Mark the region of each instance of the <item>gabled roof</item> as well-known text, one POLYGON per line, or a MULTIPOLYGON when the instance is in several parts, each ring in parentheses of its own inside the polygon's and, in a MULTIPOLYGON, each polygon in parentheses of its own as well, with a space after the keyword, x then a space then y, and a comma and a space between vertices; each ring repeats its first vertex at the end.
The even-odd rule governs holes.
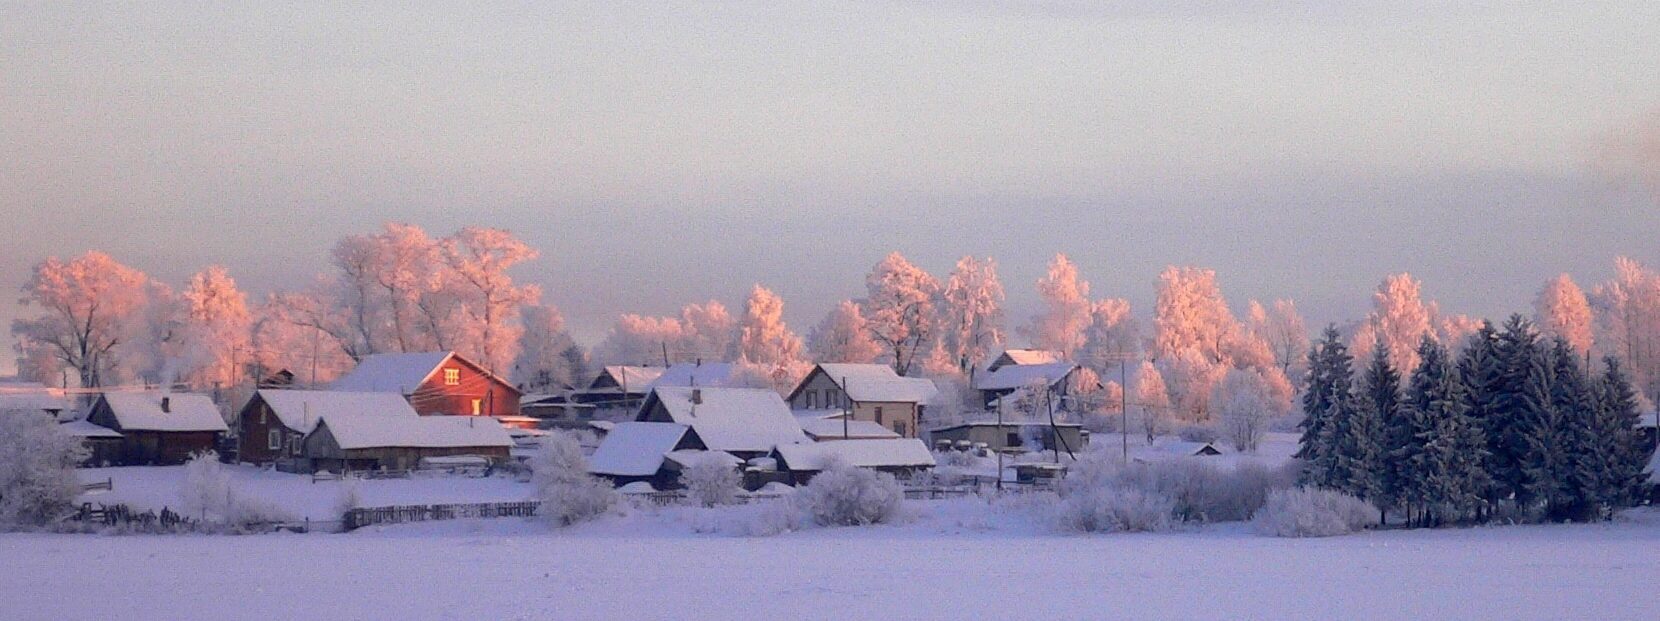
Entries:
POLYGON ((229 432, 228 427, 218 409, 207 395, 184 393, 162 393, 153 392, 105 392, 101 398, 107 404, 121 431, 204 432, 229 432), (167 411, 163 412, 162 405, 163 398, 168 402, 167 411))
POLYGON ((337 380, 330 386, 331 390, 361 392, 392 392, 405 395, 413 393, 451 356, 453 352, 395 353, 373 354, 363 358, 351 372, 337 380))
POLYGON ((659 403, 669 414, 673 422, 691 427, 709 450, 765 452, 780 444, 808 442, 788 407, 775 391, 763 389, 710 387, 706 388, 674 387, 655 388, 642 407, 641 416, 648 416, 659 403), (700 403, 693 404, 694 391, 700 396, 700 403))
POLYGON ((1029 365, 1054 363, 1063 361, 1063 355, 1058 351, 1034 349, 1008 349, 998 356, 989 366, 996 367, 1007 365, 1029 365))
POLYGON ((976 374, 973 388, 980 390, 1009 390, 1026 387, 1035 382, 1042 381, 1052 386, 1064 380, 1074 369, 1079 368, 1076 364, 1065 362, 1025 365, 1008 365, 1002 366, 993 371, 988 371, 976 374))
POLYGON ((792 400, 816 374, 821 373, 827 376, 852 400, 858 402, 890 402, 925 403, 933 399, 939 392, 932 380, 900 376, 890 367, 884 364, 820 363, 800 382, 790 396, 792 400))
POLYGON ((473 416, 341 416, 324 418, 314 429, 313 434, 327 429, 341 449, 390 448, 462 448, 511 447, 514 442, 499 423, 489 417, 473 416))
POLYGON ((667 370, 661 367, 617 365, 604 366, 601 371, 589 385, 587 390, 596 390, 594 384, 598 382, 601 377, 608 376, 621 387, 626 385, 629 392, 642 394, 648 391, 652 383, 667 370))
POLYGON ((669 451, 664 457, 669 461, 683 468, 689 468, 705 460, 717 460, 724 465, 735 468, 743 464, 743 460, 727 452, 692 449, 669 451))
POLYGON ((55 412, 61 415, 70 412, 74 409, 71 401, 61 389, 54 389, 38 385, 13 384, 0 386, 0 411, 15 410, 34 410, 55 412))
POLYGON ((642 422, 620 422, 609 432, 589 459, 589 473, 616 476, 651 476, 661 468, 664 457, 678 446, 688 431, 688 426, 674 423, 642 422))
POLYGON ((663 370, 659 376, 651 382, 651 387, 668 386, 736 387, 744 387, 735 383, 733 375, 736 365, 724 362, 709 362, 700 364, 692 363, 676 363, 663 370))
POLYGON ((856 420, 845 421, 841 418, 828 418, 816 416, 797 416, 797 420, 808 437, 816 441, 855 439, 889 439, 898 438, 901 436, 885 427, 872 421, 856 420))
POLYGON ((821 471, 838 459, 852 466, 871 468, 886 467, 932 467, 936 465, 933 455, 919 438, 895 439, 850 440, 835 442, 823 442, 801 445, 779 445, 776 451, 784 466, 793 471, 821 471))
POLYGON ((332 420, 342 417, 371 416, 414 417, 419 416, 403 396, 392 392, 358 392, 307 390, 265 389, 257 391, 256 396, 268 405, 284 426, 301 433, 310 433, 319 420, 326 418, 332 420))

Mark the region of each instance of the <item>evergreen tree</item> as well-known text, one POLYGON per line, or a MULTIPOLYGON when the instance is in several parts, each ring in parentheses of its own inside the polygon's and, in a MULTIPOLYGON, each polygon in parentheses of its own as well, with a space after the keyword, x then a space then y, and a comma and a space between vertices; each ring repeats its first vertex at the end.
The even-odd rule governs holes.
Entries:
MULTIPOLYGON (((1474 431, 1482 436, 1480 453, 1486 457, 1480 465, 1485 474, 1498 472, 1500 468, 1496 457, 1490 449, 1490 444, 1495 444, 1496 433, 1491 432, 1499 427, 1498 400, 1503 388, 1504 368, 1499 356, 1499 334, 1491 322, 1484 320, 1479 328, 1470 336, 1458 362, 1458 369, 1464 388, 1466 411, 1474 431)), ((1508 490, 1496 484, 1488 476, 1489 485, 1481 491, 1489 503, 1494 503, 1508 496, 1508 490)))
POLYGON ((1482 413, 1489 454, 1486 468, 1495 482, 1489 499, 1498 501, 1514 497, 1521 503, 1527 478, 1521 469, 1522 457, 1528 450, 1526 436, 1523 432, 1525 413, 1539 404, 1549 402, 1547 369, 1540 366, 1542 359, 1535 333, 1529 323, 1519 315, 1512 315, 1494 341, 1494 355, 1498 373, 1488 395, 1479 401, 1488 409, 1482 413), (1535 381, 1535 394, 1528 396, 1530 379, 1535 381))
POLYGON ((1426 335, 1417 352, 1421 362, 1410 378, 1406 395, 1401 405, 1400 443, 1391 454, 1397 479, 1395 490, 1400 504, 1410 518, 1416 513, 1419 524, 1430 525, 1471 514, 1482 506, 1481 493, 1488 485, 1483 467, 1485 438, 1476 422, 1468 413, 1470 400, 1459 371, 1452 363, 1446 350, 1426 335))
POLYGON ((1388 351, 1381 343, 1374 348, 1372 358, 1362 378, 1362 385, 1357 397, 1357 405, 1350 420, 1347 432, 1339 446, 1339 457, 1347 462, 1349 477, 1345 491, 1358 497, 1370 500, 1381 506, 1387 506, 1388 492, 1393 478, 1386 452, 1390 448, 1389 427, 1398 416, 1400 376, 1390 361, 1388 351))
POLYGON ((1605 360, 1605 370, 1599 382, 1600 395, 1597 422, 1595 426, 1599 452, 1607 458, 1606 479, 1600 483, 1602 501, 1611 508, 1632 506, 1642 499, 1645 478, 1644 471, 1653 447, 1648 445, 1638 429, 1640 419, 1636 393, 1617 358, 1610 357, 1605 360))
POLYGON ((1556 434, 1565 457, 1555 477, 1563 487, 1564 503, 1556 508, 1557 517, 1584 520, 1599 517, 1603 512, 1604 484, 1610 480, 1609 471, 1610 463, 1598 440, 1596 426, 1599 420, 1599 392, 1579 362, 1579 354, 1567 340, 1559 336, 1553 339, 1550 353, 1554 368, 1554 382, 1552 386, 1552 399, 1559 427, 1556 434))
POLYGON ((1508 401, 1515 409, 1509 411, 1511 446, 1516 446, 1514 480, 1517 507, 1521 509, 1556 516, 1570 503, 1568 474, 1571 468, 1565 435, 1564 415, 1557 402, 1556 359, 1551 349, 1535 345, 1524 365, 1525 373, 1520 388, 1513 395, 1519 397, 1508 401))
POLYGON ((1318 348, 1318 355, 1311 358, 1311 367, 1320 366, 1320 379, 1318 388, 1311 382, 1310 392, 1320 392, 1316 397, 1305 396, 1304 404, 1307 409, 1301 448, 1297 456, 1305 460, 1303 483, 1320 487, 1345 489, 1351 479, 1348 460, 1342 459, 1340 442, 1349 432, 1352 415, 1356 405, 1352 389, 1353 379, 1352 359, 1334 327, 1329 326, 1318 348))
POLYGON ((1319 440, 1324 431, 1325 415, 1331 400, 1331 386, 1328 369, 1328 352, 1332 345, 1341 343, 1340 336, 1335 327, 1329 325, 1324 331, 1321 339, 1309 349, 1304 391, 1301 401, 1304 418, 1297 427, 1304 431, 1299 441, 1299 448, 1294 457, 1309 462, 1317 461, 1322 451, 1319 440))

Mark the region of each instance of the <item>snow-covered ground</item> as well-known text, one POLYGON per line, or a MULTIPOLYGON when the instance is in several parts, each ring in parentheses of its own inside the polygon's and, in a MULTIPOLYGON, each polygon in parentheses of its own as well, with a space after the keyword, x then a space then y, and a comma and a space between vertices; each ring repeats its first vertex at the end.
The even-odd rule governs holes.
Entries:
POLYGON ((284 618, 289 619, 803 619, 1142 618, 1409 619, 1660 619, 1660 599, 1652 596, 1660 567, 1660 512, 1642 509, 1613 524, 1375 532, 1327 539, 1275 539, 1230 524, 1175 534, 1047 535, 1012 521, 982 520, 970 501, 918 502, 921 515, 906 525, 810 530, 761 539, 697 533, 724 510, 670 510, 556 531, 529 520, 447 522, 325 535, 167 536, 0 535, 6 555, 0 589, 6 620, 284 618))

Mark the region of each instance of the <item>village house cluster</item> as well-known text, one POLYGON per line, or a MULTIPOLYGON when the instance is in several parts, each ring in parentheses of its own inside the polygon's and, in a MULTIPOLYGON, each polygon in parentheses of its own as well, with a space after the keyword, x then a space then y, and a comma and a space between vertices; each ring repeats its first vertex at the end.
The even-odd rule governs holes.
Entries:
POLYGON ((154 388, 95 391, 61 390, 26 384, 0 386, 0 410, 37 410, 56 419, 88 448, 87 466, 180 464, 199 452, 216 451, 225 459, 294 473, 404 471, 440 464, 469 463, 496 465, 527 459, 549 432, 576 431, 586 438, 592 473, 621 486, 646 484, 656 491, 680 488, 679 472, 702 459, 718 459, 743 472, 748 489, 776 482, 797 486, 836 461, 904 476, 936 466, 934 450, 1078 450, 1088 442, 1088 432, 1068 413, 1068 390, 1075 390, 1079 366, 1050 351, 1008 350, 974 374, 970 387, 985 410, 951 407, 951 419, 930 415, 948 399, 931 379, 901 376, 885 364, 817 363, 788 393, 745 385, 734 364, 719 362, 603 367, 585 384, 546 394, 526 394, 500 376, 454 352, 392 353, 366 356, 350 373, 325 386, 299 387, 287 371, 271 374, 238 403, 218 403, 213 395, 154 388), (1003 415, 1004 403, 1032 399, 1031 391, 1048 391, 1041 398, 1058 411, 1042 420, 1003 415))

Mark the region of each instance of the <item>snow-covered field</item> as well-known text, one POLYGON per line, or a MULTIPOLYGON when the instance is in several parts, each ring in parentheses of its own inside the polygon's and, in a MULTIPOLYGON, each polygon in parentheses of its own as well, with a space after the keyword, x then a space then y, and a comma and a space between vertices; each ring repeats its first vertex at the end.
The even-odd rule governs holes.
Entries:
POLYGON ((993 619, 1201 618, 1350 619, 1660 619, 1660 598, 1652 596, 1660 568, 1660 513, 1643 509, 1614 524, 1378 532, 1326 539, 1278 539, 1252 534, 1238 525, 1167 534, 1061 536, 990 521, 963 520, 969 500, 920 503, 922 515, 907 525, 811 530, 762 539, 697 533, 700 510, 673 510, 556 531, 529 520, 452 522, 323 535, 195 536, 0 535, 6 555, 0 587, 5 619, 516 619, 993 619))

